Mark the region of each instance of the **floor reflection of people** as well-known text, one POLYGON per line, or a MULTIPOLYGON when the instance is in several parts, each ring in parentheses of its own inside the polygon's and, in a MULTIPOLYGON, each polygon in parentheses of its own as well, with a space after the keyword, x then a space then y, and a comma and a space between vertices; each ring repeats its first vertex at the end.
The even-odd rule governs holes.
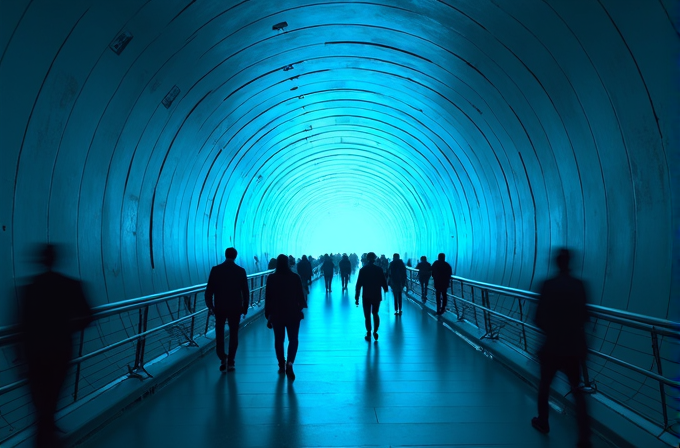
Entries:
POLYGON ((277 381, 274 394, 274 402, 271 429, 268 446, 273 447, 278 446, 297 447, 302 446, 302 440, 300 431, 302 427, 300 423, 299 414, 299 410, 296 393, 294 387, 294 383, 285 381, 283 376, 280 376, 277 381))
POLYGON ((54 271, 60 260, 56 246, 48 244, 40 248, 38 257, 44 271, 32 278, 22 294, 21 323, 23 347, 27 362, 29 386, 36 413, 36 444, 38 448, 63 446, 57 435, 54 417, 57 410, 58 400, 69 368, 69 364, 72 357, 73 335, 82 330, 92 321, 92 311, 87 301, 81 282, 54 271))

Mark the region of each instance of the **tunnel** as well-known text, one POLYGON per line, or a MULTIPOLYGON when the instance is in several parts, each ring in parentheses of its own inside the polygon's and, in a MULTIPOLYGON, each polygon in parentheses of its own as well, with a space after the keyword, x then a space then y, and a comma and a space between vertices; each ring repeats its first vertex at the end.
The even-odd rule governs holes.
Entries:
POLYGON ((94 307, 206 282, 210 267, 222 261, 225 247, 238 248, 238 262, 250 273, 265 271, 268 260, 281 253, 293 255, 372 251, 414 260, 444 252, 456 276, 533 292, 553 270, 553 259, 561 246, 576 253, 572 272, 586 281, 591 304, 660 319, 680 320, 680 152, 678 144, 678 68, 680 43, 678 5, 674 0, 528 0, 505 2, 489 0, 269 1, 161 0, 85 1, 20 0, 0 3, 0 223, 2 227, 0 327, 15 324, 20 285, 34 272, 30 248, 45 242, 61 244, 70 251, 62 271, 89 284, 94 307))

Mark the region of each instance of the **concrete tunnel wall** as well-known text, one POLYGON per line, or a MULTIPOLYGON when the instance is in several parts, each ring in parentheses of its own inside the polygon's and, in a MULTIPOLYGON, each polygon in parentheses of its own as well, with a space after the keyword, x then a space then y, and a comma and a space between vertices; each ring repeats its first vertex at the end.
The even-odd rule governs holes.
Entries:
POLYGON ((17 287, 33 270, 28 253, 33 244, 48 241, 67 244, 72 255, 62 269, 87 281, 96 305, 205 282, 211 265, 222 261, 225 246, 236 245, 240 263, 255 272, 254 256, 309 253, 309 242, 323 237, 327 218, 351 217, 350 234, 376 243, 364 249, 432 257, 443 251, 459 276, 531 290, 551 271, 555 248, 565 245, 576 249, 575 272, 589 282, 592 303, 663 318, 678 319, 680 244, 677 82, 679 45, 677 4, 670 0, 529 0, 506 2, 471 0, 428 2, 397 0, 373 2, 245 1, 81 1, 16 0, 0 2, 0 226, 0 280, 5 294, 0 301, 0 325, 13 324, 17 287), (118 55, 112 48, 121 32, 133 37, 118 55), (164 101, 176 85, 180 92, 166 107, 164 101))

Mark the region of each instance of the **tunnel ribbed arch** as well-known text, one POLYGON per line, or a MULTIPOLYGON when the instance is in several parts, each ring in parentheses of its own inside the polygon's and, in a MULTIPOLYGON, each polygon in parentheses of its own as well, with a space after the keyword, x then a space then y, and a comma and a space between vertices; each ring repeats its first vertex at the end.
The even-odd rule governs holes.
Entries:
POLYGON ((243 264, 254 270, 253 256, 274 252, 284 237, 299 242, 314 229, 315 217, 333 211, 333 201, 322 201, 346 182, 365 182, 373 197, 354 185, 335 197, 336 204, 364 203, 375 221, 388 212, 395 218, 380 225, 413 258, 445 251, 460 275, 521 288, 534 288, 549 271, 554 248, 565 244, 577 249, 577 273, 588 279, 593 302, 662 317, 677 315, 677 227, 677 149, 672 110, 678 92, 668 95, 674 74, 664 68, 677 58, 678 35, 662 3, 652 2, 461 2, 272 2, 263 0, 237 3, 98 2, 88 8, 75 1, 57 7, 43 2, 3 6, 2 27, 13 31, 0 37, 2 179, 0 219, 13 249, 2 252, 2 284, 15 284, 32 269, 21 255, 34 241, 61 241, 73 246, 77 255, 66 270, 104 288, 97 304, 203 282, 211 265, 222 260, 225 246, 237 244, 243 264), (111 51, 108 44, 124 28, 135 37, 119 56, 111 51), (160 102, 175 85, 181 92, 167 109, 160 102), (385 200, 397 189, 398 206, 385 200), (274 23, 288 22, 283 31, 271 30, 274 23), (289 196, 290 182, 300 190, 289 196))

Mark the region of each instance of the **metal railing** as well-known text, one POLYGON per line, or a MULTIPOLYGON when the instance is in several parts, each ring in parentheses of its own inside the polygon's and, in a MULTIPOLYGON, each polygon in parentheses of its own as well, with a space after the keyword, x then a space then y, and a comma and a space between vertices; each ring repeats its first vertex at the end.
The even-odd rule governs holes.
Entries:
MULTIPOLYGON (((145 367, 154 360, 169 355, 181 347, 196 346, 195 338, 206 335, 214 325, 214 319, 210 319, 203 296, 206 283, 185 288, 100 306, 93 309, 95 321, 74 338, 74 349, 75 357, 71 362, 72 368, 68 376, 59 400, 58 409, 63 409, 126 378, 135 378, 143 380, 152 376, 145 367)), ((0 330, 0 364, 0 443, 32 425, 35 417, 26 377, 26 364, 20 348, 21 336, 18 332, 18 327, 7 327, 0 330)), ((263 304, 266 279, 273 270, 247 275, 250 289, 250 308, 260 308, 263 304)), ((318 278, 318 267, 314 272, 313 279, 318 278)))
MULTIPOLYGON (((679 412, 680 384, 679 378, 668 376, 680 372, 680 323, 590 304, 588 308, 590 321, 586 329, 590 355, 582 367, 583 389, 591 393, 601 393, 661 427, 663 431, 678 436, 680 428, 679 412)), ((459 320, 473 325, 482 331, 482 338, 497 340, 534 359, 542 343, 542 332, 533 323, 538 297, 536 293, 471 280, 452 275, 447 311, 453 312, 459 320)), ((422 292, 417 270, 408 267, 409 272, 407 289, 422 299, 422 292)), ((426 296, 427 300, 434 300, 434 289, 428 286, 426 296)))

